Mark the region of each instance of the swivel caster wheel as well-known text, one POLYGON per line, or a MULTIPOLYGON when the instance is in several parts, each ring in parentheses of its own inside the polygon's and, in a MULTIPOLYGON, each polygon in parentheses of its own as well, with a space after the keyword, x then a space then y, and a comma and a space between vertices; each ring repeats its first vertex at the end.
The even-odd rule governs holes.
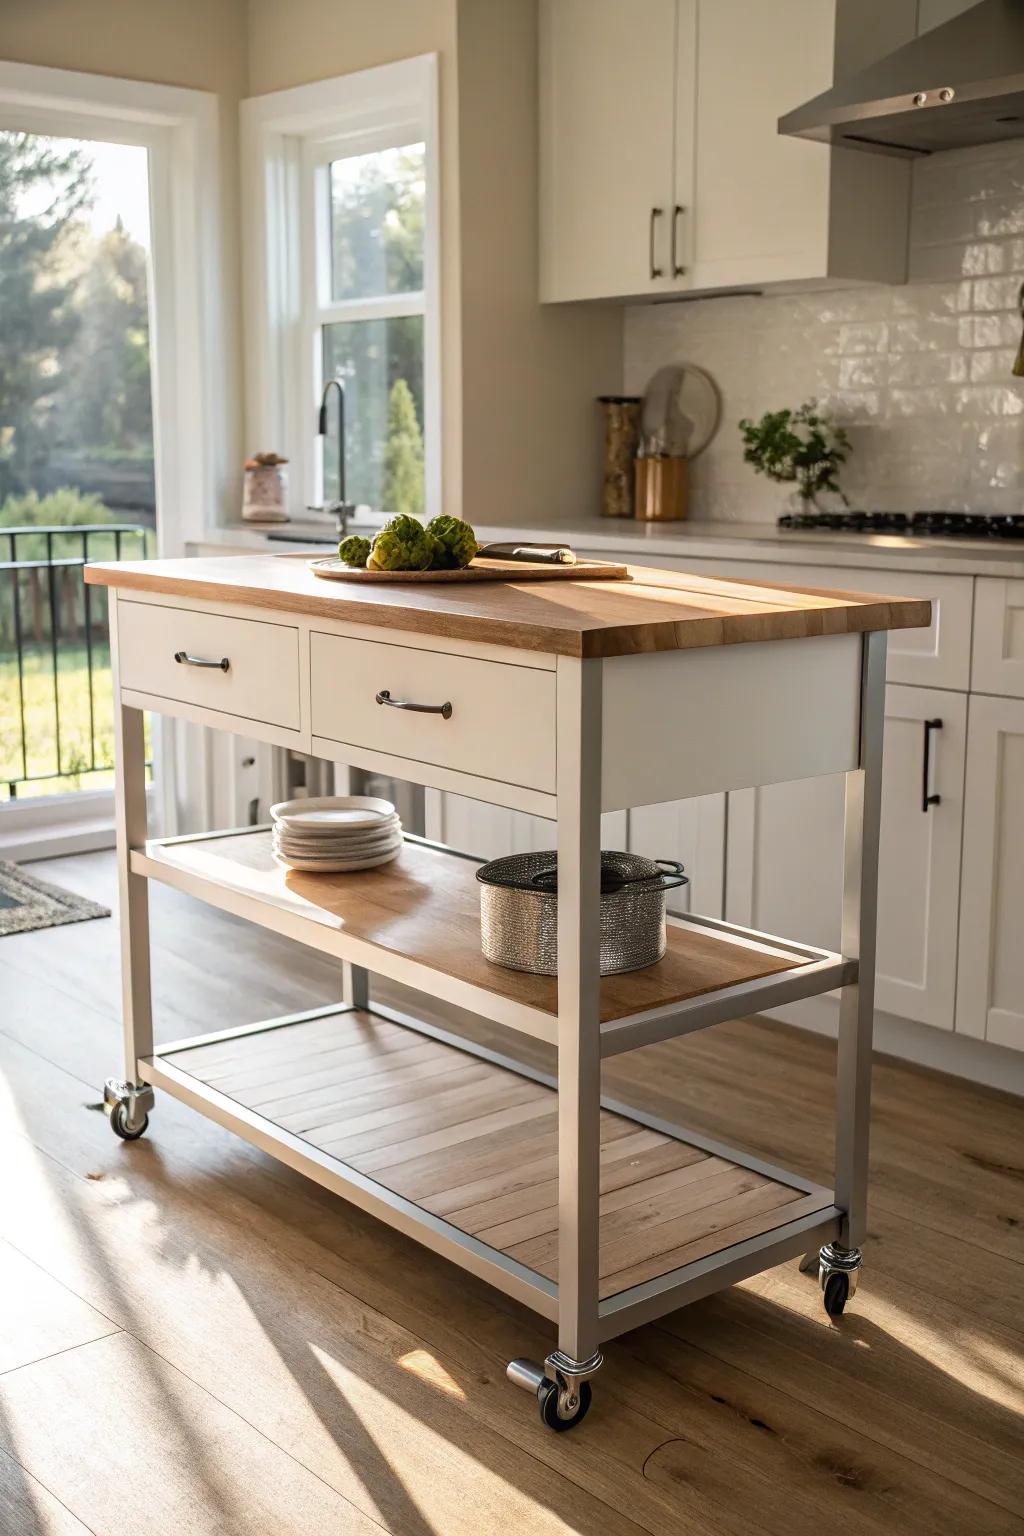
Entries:
POLYGON ((145 1134, 149 1123, 148 1111, 154 1106, 154 1092, 150 1086, 138 1085, 118 1079, 108 1079, 104 1087, 103 1106, 108 1116, 114 1133, 123 1141, 135 1141, 145 1134))
POLYGON ((586 1415, 591 1405, 592 1393, 589 1382, 581 1381, 575 1390, 561 1387, 556 1381, 548 1379, 539 1387, 537 1395, 541 1421, 554 1432, 564 1432, 579 1424, 586 1415))
POLYGON ((598 1351, 584 1361, 576 1360, 561 1350, 555 1350, 542 1365, 530 1359, 516 1359, 509 1363, 506 1374, 514 1384, 536 1396, 542 1423, 555 1432, 565 1432, 580 1423, 589 1411, 592 1395, 589 1378, 596 1374, 603 1361, 598 1351))
POLYGON ((842 1315, 850 1293, 849 1277, 846 1273, 834 1272, 826 1277, 823 1289, 823 1302, 826 1313, 831 1317, 837 1317, 842 1315))
POLYGON ((830 1243, 821 1248, 819 1256, 819 1279, 825 1313, 831 1318, 838 1318, 843 1314, 846 1304, 856 1291, 858 1275, 861 1264, 861 1254, 858 1248, 847 1249, 836 1243, 830 1243))
POLYGON ((125 1141, 133 1141, 142 1137, 148 1128, 149 1122, 148 1114, 143 1114, 141 1121, 138 1125, 133 1127, 129 1122, 127 1106, 121 1102, 111 1107, 110 1116, 111 1128, 118 1137, 125 1141))

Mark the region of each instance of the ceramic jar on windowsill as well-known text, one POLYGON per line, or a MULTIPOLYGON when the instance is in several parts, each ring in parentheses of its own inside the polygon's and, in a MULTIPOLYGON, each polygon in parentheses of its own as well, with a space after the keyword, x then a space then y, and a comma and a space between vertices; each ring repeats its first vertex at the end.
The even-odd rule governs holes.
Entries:
POLYGON ((289 520, 287 505, 288 488, 287 475, 287 459, 272 452, 262 452, 245 461, 243 473, 243 493, 242 520, 257 522, 285 522, 289 520))

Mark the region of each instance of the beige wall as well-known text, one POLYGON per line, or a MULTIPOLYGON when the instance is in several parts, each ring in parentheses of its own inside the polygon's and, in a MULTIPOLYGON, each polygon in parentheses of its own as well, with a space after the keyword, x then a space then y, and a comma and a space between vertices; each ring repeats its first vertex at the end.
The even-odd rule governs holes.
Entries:
POLYGON ((143 80, 216 92, 235 102, 245 93, 247 63, 245 46, 246 0, 26 0, 7 0, 0 8, 0 59, 143 80))
POLYGON ((249 0, 248 93, 263 94, 424 53, 439 52, 444 62, 454 63, 455 37, 455 0, 249 0))
POLYGON ((462 417, 458 130, 459 115, 456 52, 456 0, 249 0, 248 95, 260 95, 426 53, 438 54, 439 89, 441 212, 441 281, 442 445, 445 510, 458 513, 462 503, 461 421, 462 417))
POLYGON ((471 521, 499 522, 524 514, 546 526, 600 510, 600 415, 594 396, 622 390, 622 307, 590 305, 541 306, 538 302, 538 155, 537 8, 535 0, 460 0, 458 41, 462 295, 463 439, 464 515, 471 521))

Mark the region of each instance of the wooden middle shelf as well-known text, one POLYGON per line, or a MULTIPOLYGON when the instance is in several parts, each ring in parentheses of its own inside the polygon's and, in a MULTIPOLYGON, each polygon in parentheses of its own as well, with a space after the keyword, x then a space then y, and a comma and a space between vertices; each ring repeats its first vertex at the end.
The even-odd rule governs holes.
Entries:
MULTIPOLYGON (((475 878, 476 860, 422 843, 407 841, 398 859, 380 868, 348 874, 306 874, 281 868, 272 857, 270 832, 257 830, 152 843, 132 854, 132 869, 176 886, 221 907, 391 977, 553 1042, 556 1038, 557 986, 555 979, 506 969, 485 960, 480 947, 479 888, 475 878)), ((751 943, 713 929, 672 925, 668 929, 668 951, 661 961, 643 970, 602 978, 600 1006, 604 1024, 808 965, 808 953, 751 943)))
MULTIPOLYGON (((350 1168, 440 1219, 552 1282, 558 1280, 557 1095, 550 1086, 371 1012, 351 1010, 163 1051, 147 1065, 146 1077, 173 1092, 180 1090, 159 1071, 163 1064, 190 1078, 198 1092, 220 1095, 263 1123, 267 1138, 279 1130, 298 1138, 340 1170, 350 1168)), ((711 1151, 617 1113, 601 1112, 600 1296, 604 1298, 831 1207, 832 1193, 723 1149, 711 1151)), ((232 1127, 258 1140, 257 1121, 232 1127)))

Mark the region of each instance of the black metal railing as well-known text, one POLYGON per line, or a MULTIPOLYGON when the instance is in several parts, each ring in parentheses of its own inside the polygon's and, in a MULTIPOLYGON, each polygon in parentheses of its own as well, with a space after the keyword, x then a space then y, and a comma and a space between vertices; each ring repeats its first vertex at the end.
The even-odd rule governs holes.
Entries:
POLYGON ((0 527, 0 553, 6 548, 8 559, 0 562, 0 790, 15 800, 21 787, 51 785, 54 792, 78 787, 82 776, 109 773, 113 764, 112 697, 106 588, 86 585, 83 570, 87 562, 145 557, 151 530, 139 524, 112 524, 0 527))

